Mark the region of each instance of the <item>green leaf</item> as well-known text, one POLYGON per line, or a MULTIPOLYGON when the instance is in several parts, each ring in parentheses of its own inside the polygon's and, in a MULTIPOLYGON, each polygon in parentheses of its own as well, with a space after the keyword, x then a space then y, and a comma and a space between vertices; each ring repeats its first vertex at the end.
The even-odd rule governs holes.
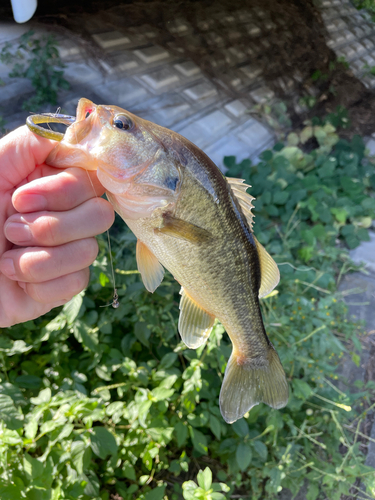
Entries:
POLYGON ((82 343, 88 350, 98 352, 98 346, 99 342, 98 338, 98 334, 96 330, 91 328, 81 321, 80 320, 76 320, 73 326, 73 332, 78 342, 82 343))
POLYGON ((170 376, 165 378, 159 385, 159 388, 162 388, 169 389, 174 385, 178 378, 178 376, 176 375, 170 375, 170 376))
POLYGON ((18 428, 22 427, 22 423, 23 415, 18 412, 11 397, 4 394, 0 394, 0 418, 6 425, 9 429, 14 430, 18 429, 18 428))
POLYGON ((160 369, 166 369, 170 368, 174 364, 178 357, 178 354, 174 352, 170 352, 163 356, 163 357, 160 363, 159 368, 160 369))
POLYGON ((229 168, 233 167, 236 163, 236 156, 224 156, 223 161, 224 165, 228 168, 229 168))
POLYGON ((335 216, 336 220, 340 223, 345 223, 347 218, 349 214, 345 208, 331 208, 330 210, 333 215, 335 216))
POLYGON ((44 471, 44 467, 42 462, 41 462, 35 458, 31 457, 28 453, 25 453, 23 460, 23 468, 24 470, 26 475, 31 479, 35 479, 43 475, 44 471))
POLYGON ((221 426, 219 420, 215 416, 211 414, 209 422, 210 422, 210 428, 213 433, 218 440, 220 440, 221 434, 221 426))
POLYGON ((0 496, 1 500, 12 500, 26 498, 22 495, 24 494, 25 486, 18 485, 14 484, 9 484, 4 485, 0 483, 0 496))
POLYGON ((246 437, 249 433, 249 427, 245 419, 244 418, 240 418, 242 419, 238 420, 232 424, 232 428, 236 434, 240 437, 246 437))
POLYGON ((35 405, 45 404, 49 402, 51 400, 52 392, 51 394, 51 390, 49 387, 40 391, 39 395, 38 396, 34 398, 30 398, 31 403, 35 405))
POLYGON ((63 308, 63 312, 66 318, 66 320, 69 326, 73 324, 79 313, 80 309, 82 305, 84 292, 81 292, 81 293, 73 297, 70 301, 65 304, 63 308))
POLYGON ((357 232, 357 237, 362 241, 370 241, 370 236, 368 230, 364 228, 359 228, 357 232))
POLYGON ((91 448, 86 445, 83 441, 74 441, 71 445, 70 451, 73 464, 78 474, 82 475, 84 471, 87 470, 90 464, 92 454, 91 452, 91 448))
POLYGON ((35 419, 31 419, 24 427, 24 434, 27 439, 34 439, 37 433, 38 427, 38 423, 35 419))
POLYGON ((174 389, 168 389, 161 387, 159 387, 152 390, 152 395, 157 401, 166 400, 171 397, 174 393, 175 392, 174 389))
POLYGON ((236 460, 239 467, 241 471, 245 471, 249 466, 251 462, 252 458, 252 451, 250 447, 245 443, 241 443, 237 446, 236 455, 236 460))
POLYGON ((360 243, 359 237, 358 239, 357 236, 353 235, 350 235, 345 237, 345 240, 349 248, 352 249, 356 248, 360 243))
POLYGON ((189 481, 185 481, 182 486, 183 492, 183 496, 185 500, 195 500, 196 498, 195 493, 198 488, 198 486, 194 481, 190 480, 189 481))
POLYGON ((179 448, 183 446, 186 442, 188 435, 188 427, 181 422, 178 422, 175 426, 175 434, 177 441, 178 446, 179 448))
POLYGON ((284 205, 288 199, 289 197, 289 193, 286 191, 278 191, 274 193, 273 197, 273 201, 275 205, 284 205))
POLYGON ((353 353, 351 357, 353 362, 354 362, 357 367, 361 366, 360 365, 360 363, 361 359, 359 355, 355 353, 353 353))
POLYGON ((214 492, 210 494, 211 500, 225 500, 226 498, 222 493, 216 492, 214 492))
POLYGON ((313 392, 311 388, 308 383, 302 380, 298 379, 294 379, 292 382, 294 395, 298 398, 305 400, 308 399, 313 392))
POLYGON ((22 340, 17 340, 13 342, 12 341, 10 347, 2 348, 2 346, 0 346, 0 351, 4 351, 7 355, 8 356, 13 356, 13 355, 25 353, 31 350, 33 346, 32 345, 28 345, 22 340))
POLYGON ((106 428, 102 427, 93 427, 91 435, 91 446, 92 450, 96 455, 102 459, 104 459, 109 455, 113 455, 117 454, 118 447, 116 441, 114 437, 106 428))
POLYGON ((141 343, 147 347, 149 346, 149 342, 148 340, 151 334, 151 332, 146 323, 146 322, 141 321, 143 322, 138 321, 135 325, 134 328, 134 333, 137 338, 141 343))
POLYGON ((101 272, 99 276, 99 281, 101 286, 104 287, 105 287, 107 283, 110 283, 110 279, 109 278, 105 273, 101 272))
POLYGON ((208 451, 207 442, 206 436, 201 432, 191 426, 189 426, 190 437, 191 437, 194 449, 196 450, 200 453, 206 455, 208 451))
POLYGON ((200 470, 197 475, 198 485, 202 488, 206 491, 207 491, 211 488, 212 480, 212 473, 209 467, 206 467, 204 471, 200 470))
POLYGON ((20 389, 15 385, 8 382, 3 382, 5 383, 0 384, 0 394, 4 394, 10 396, 16 406, 23 406, 27 404, 25 399, 20 389))
POLYGON ((159 486, 151 491, 147 492, 145 495, 144 499, 147 500, 163 500, 164 495, 166 487, 166 484, 162 484, 164 485, 159 486))
POLYGON ((268 452, 267 446, 261 441, 259 440, 255 440, 253 444, 255 450, 259 455, 263 461, 266 461, 267 460, 268 452))
POLYGON ((320 492, 319 487, 316 483, 310 482, 308 486, 308 490, 306 496, 306 500, 316 500, 318 497, 320 492))
POLYGON ((131 480, 136 481, 136 476, 134 466, 127 462, 123 465, 122 470, 124 477, 131 480))

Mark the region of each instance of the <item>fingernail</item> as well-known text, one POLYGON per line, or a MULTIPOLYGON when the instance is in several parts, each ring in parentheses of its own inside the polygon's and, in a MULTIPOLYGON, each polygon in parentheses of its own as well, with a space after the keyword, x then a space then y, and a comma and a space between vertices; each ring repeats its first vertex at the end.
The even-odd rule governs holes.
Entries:
POLYGON ((47 201, 45 197, 41 195, 31 194, 20 194, 17 198, 16 203, 17 201, 17 207, 18 211, 23 212, 30 212, 38 210, 44 210, 47 206, 47 201))
POLYGON ((15 222, 10 222, 5 227, 5 234, 8 239, 13 242, 18 244, 27 243, 32 239, 32 234, 29 225, 21 223, 15 222))
POLYGON ((0 271, 5 275, 10 278, 15 278, 15 274, 16 274, 13 260, 9 258, 4 258, 0 263, 0 271))

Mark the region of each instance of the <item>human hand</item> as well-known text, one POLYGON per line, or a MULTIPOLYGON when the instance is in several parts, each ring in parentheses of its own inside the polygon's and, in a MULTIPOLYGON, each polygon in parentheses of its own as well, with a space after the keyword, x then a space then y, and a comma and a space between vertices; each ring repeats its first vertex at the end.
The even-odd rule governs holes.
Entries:
POLYGON ((34 135, 24 126, 12 132, 0 140, 0 327, 6 327, 36 318, 65 303, 87 286, 89 279, 89 267, 97 256, 98 246, 94 236, 107 230, 113 224, 114 214, 112 206, 100 197, 104 191, 96 176, 96 172, 88 172, 79 168, 59 169, 47 166, 44 162, 56 142, 34 135))

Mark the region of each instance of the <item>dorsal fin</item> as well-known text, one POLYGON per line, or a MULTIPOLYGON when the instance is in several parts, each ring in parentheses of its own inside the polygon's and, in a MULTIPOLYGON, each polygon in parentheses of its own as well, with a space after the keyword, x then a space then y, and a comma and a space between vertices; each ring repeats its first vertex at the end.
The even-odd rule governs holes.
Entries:
MULTIPOLYGON (((279 282, 280 278, 279 270, 277 264, 255 237, 254 238, 257 247, 261 273, 261 283, 259 291, 259 298, 265 297, 267 295, 276 287, 279 282)), ((252 202, 255 198, 246 192, 247 188, 252 186, 245 184, 243 179, 231 178, 227 178, 233 193, 239 203, 251 230, 253 229, 253 218, 252 209, 253 208, 252 202)))
POLYGON ((148 291, 153 293, 160 284, 163 279, 164 275, 164 269, 155 256, 144 243, 137 239, 136 253, 136 257, 138 269, 141 274, 143 282, 145 287, 148 291))
POLYGON ((192 349, 196 349, 205 343, 211 332, 215 319, 216 318, 208 313, 197 304, 194 300, 189 297, 182 287, 180 293, 181 294, 180 307, 180 314, 178 328, 182 339, 187 346, 192 349))
POLYGON ((261 283, 259 291, 259 298, 265 297, 267 295, 276 287, 279 282, 280 278, 279 270, 277 265, 273 258, 269 254, 265 249, 258 241, 254 236, 254 239, 257 247, 261 273, 261 283))
POLYGON ((231 178, 226 178, 229 184, 233 193, 237 200, 249 225, 251 231, 253 227, 253 220, 254 216, 252 212, 252 208, 254 208, 252 202, 255 198, 246 192, 247 188, 252 186, 245 184, 243 179, 231 178))

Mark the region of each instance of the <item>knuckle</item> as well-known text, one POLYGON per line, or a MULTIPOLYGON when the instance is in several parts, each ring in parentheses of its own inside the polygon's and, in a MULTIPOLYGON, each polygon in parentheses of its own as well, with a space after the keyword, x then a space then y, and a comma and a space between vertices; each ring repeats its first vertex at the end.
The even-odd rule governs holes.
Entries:
POLYGON ((37 282, 42 281, 41 277, 45 269, 45 262, 49 255, 47 251, 41 250, 37 252, 32 251, 30 252, 26 252, 20 256, 19 260, 19 264, 20 276, 25 280, 31 282, 37 282))
POLYGON ((84 269, 71 275, 70 291, 72 296, 77 294, 87 287, 89 280, 89 278, 90 274, 88 269, 84 269))
POLYGON ((58 233, 56 230, 56 219, 48 215, 42 215, 34 222, 32 230, 35 240, 46 245, 51 246, 55 246, 58 242, 58 233))
POLYGON ((25 288, 25 292, 36 302, 40 303, 44 303, 49 302, 49 300, 45 301, 45 295, 43 292, 44 287, 41 285, 30 283, 28 283, 25 288))
POLYGON ((95 204, 95 210, 97 213, 97 218, 100 228, 100 230, 104 231, 110 228, 114 221, 115 217, 114 211, 112 205, 107 201, 101 198, 96 198, 91 201, 95 204))
POLYGON ((99 251, 99 247, 97 242, 95 238, 91 238, 87 239, 85 247, 86 247, 85 254, 85 262, 87 262, 89 266, 90 265, 94 262, 97 256, 99 251))

